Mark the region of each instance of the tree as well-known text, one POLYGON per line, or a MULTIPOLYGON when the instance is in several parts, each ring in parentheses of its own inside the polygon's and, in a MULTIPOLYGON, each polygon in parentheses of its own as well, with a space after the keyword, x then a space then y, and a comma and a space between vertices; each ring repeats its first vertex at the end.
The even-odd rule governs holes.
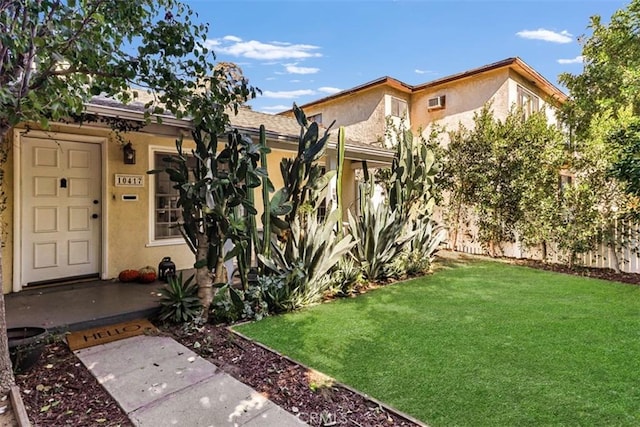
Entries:
POLYGON ((571 131, 572 145, 576 151, 577 186, 568 194, 574 200, 571 218, 584 218, 582 232, 578 229, 568 234, 566 241, 569 247, 573 247, 572 241, 579 245, 576 249, 584 249, 580 241, 601 241, 609 247, 616 269, 619 269, 618 249, 629 242, 617 238, 616 221, 622 219, 637 218, 637 198, 640 193, 640 169, 637 165, 640 154, 638 126, 640 119, 640 8, 640 0, 632 0, 626 8, 616 11, 608 24, 603 24, 600 16, 592 16, 590 24, 591 34, 582 40, 584 68, 582 73, 574 75, 567 73, 561 75, 560 80, 570 91, 571 95, 561 111, 563 119, 571 131), (578 201, 578 192, 585 200, 578 201), (599 230, 590 229, 595 225, 599 230))
POLYGON ((183 150, 182 139, 177 140, 177 155, 165 158, 171 165, 164 170, 150 172, 167 172, 179 193, 178 206, 182 208, 182 221, 179 229, 196 258, 196 280, 198 292, 203 308, 202 318, 207 321, 210 307, 214 296, 213 286, 220 287, 228 283, 223 261, 237 256, 244 288, 247 289, 247 267, 249 261, 246 257, 248 244, 251 238, 248 216, 258 214, 248 195, 250 190, 259 186, 262 178, 267 178, 266 169, 257 166, 262 152, 268 150, 266 146, 254 144, 248 136, 240 135, 237 131, 230 133, 224 146, 219 150, 218 134, 224 133, 224 128, 208 127, 201 123, 191 132, 197 147, 192 152, 196 164, 190 167, 188 154, 183 150), (228 240, 235 246, 226 254, 224 246, 228 240))
POLYGON ((522 129, 520 136, 522 140, 515 155, 520 163, 520 171, 515 184, 521 193, 519 207, 522 213, 522 217, 516 225, 516 229, 523 244, 528 247, 540 247, 542 260, 546 262, 549 244, 555 240, 557 227, 561 220, 562 195, 559 180, 560 171, 568 166, 569 153, 567 148, 565 135, 554 125, 549 125, 544 112, 538 112, 533 114, 521 123, 522 129))
POLYGON ((500 243, 514 240, 517 232, 527 246, 542 245, 543 251, 552 235, 553 218, 558 215, 558 176, 564 161, 563 137, 556 127, 548 124, 544 112, 537 112, 526 117, 521 110, 513 109, 503 122, 494 118, 490 106, 487 105, 474 116, 474 127, 470 130, 461 125, 458 129, 449 133, 450 142, 445 151, 444 166, 446 187, 449 191, 450 220, 454 229, 452 241, 456 244, 462 220, 465 216, 467 206, 474 209, 480 239, 492 256, 497 255, 500 243))
POLYGON ((614 119, 618 117, 618 113, 630 107, 634 116, 640 115, 640 31, 640 0, 632 0, 627 8, 616 11, 608 25, 603 24, 600 16, 592 16, 590 26, 592 34, 582 40, 583 48, 582 52, 584 68, 582 73, 575 75, 568 73, 561 74, 558 80, 569 89, 571 95, 562 110, 563 121, 571 126, 577 141, 581 141, 589 131, 591 120, 596 114, 609 111, 614 119))
MULTIPOLYGON (((113 0, 0 0, 0 142, 6 148, 9 129, 20 123, 37 123, 45 129, 50 122, 82 114, 85 102, 95 95, 111 96, 125 103, 137 97, 135 88, 152 92, 156 97, 154 102, 148 104, 147 115, 167 110, 178 117, 192 116, 196 125, 207 124, 220 130, 228 123, 228 106, 236 107, 254 93, 236 67, 215 66, 213 54, 205 46, 207 26, 192 22, 193 13, 189 7, 175 0, 142 0, 133 2, 113 0)), ((13 381, 8 354, 3 296, 0 291, 0 389, 6 391, 13 381)))

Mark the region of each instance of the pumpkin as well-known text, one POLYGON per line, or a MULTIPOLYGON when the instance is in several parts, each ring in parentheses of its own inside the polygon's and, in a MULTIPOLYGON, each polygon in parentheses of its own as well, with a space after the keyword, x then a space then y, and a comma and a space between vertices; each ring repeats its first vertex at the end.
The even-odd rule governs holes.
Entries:
POLYGON ((120 272, 118 277, 119 281, 124 282, 130 282, 135 281, 139 279, 140 274, 137 270, 127 269, 120 272))
POLYGON ((138 271, 139 275, 138 280, 141 283, 150 283, 155 281, 157 276, 155 268, 151 266, 147 266, 145 267, 144 267, 138 271))

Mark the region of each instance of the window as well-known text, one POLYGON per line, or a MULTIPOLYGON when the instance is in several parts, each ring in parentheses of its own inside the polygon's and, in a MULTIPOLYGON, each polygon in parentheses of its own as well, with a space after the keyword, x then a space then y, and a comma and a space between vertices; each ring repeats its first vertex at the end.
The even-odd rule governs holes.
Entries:
POLYGON ((391 101, 391 115, 397 117, 405 117, 407 113, 407 101, 403 100, 393 97, 392 96, 391 101))
MULTIPOLYGON (((181 209, 177 205, 179 194, 178 190, 173 188, 174 184, 166 173, 154 174, 155 191, 153 203, 153 240, 182 239, 182 235, 176 226, 181 219, 181 209)), ((154 169, 160 169, 165 168, 169 165, 163 159, 171 155, 168 153, 155 151, 153 155, 154 163, 154 169)), ((191 156, 190 160, 196 161, 191 156)))
POLYGON ((307 120, 310 122, 315 122, 319 125, 322 125, 322 113, 318 113, 308 117, 307 120))
POLYGON ((525 117, 529 117, 533 113, 539 111, 539 98, 529 91, 518 85, 517 92, 517 106, 523 110, 525 117))

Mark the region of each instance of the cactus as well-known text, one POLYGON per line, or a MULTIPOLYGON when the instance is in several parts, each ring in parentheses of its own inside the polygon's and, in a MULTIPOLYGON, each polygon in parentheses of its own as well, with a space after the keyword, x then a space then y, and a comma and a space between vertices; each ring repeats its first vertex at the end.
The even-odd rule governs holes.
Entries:
POLYGON ((432 192, 438 168, 433 151, 427 148, 426 144, 415 145, 411 130, 399 130, 395 157, 392 166, 392 173, 388 186, 390 205, 394 211, 398 211, 404 220, 412 214, 412 209, 419 209, 416 213, 420 216, 429 215, 434 203, 432 192))
POLYGON ((345 134, 344 127, 339 127, 337 151, 337 161, 336 184, 337 208, 339 213, 338 230, 338 235, 341 236, 343 232, 343 195, 342 195, 344 163, 345 149, 345 134))

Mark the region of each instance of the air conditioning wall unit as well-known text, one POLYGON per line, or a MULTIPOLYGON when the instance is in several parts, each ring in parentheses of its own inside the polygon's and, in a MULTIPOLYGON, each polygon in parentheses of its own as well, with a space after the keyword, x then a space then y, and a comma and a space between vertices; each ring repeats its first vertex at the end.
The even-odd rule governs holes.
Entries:
POLYGON ((446 96, 444 95, 440 95, 442 96, 439 96, 428 99, 428 107, 427 105, 428 110, 432 110, 441 109, 445 108, 446 104, 446 96))

